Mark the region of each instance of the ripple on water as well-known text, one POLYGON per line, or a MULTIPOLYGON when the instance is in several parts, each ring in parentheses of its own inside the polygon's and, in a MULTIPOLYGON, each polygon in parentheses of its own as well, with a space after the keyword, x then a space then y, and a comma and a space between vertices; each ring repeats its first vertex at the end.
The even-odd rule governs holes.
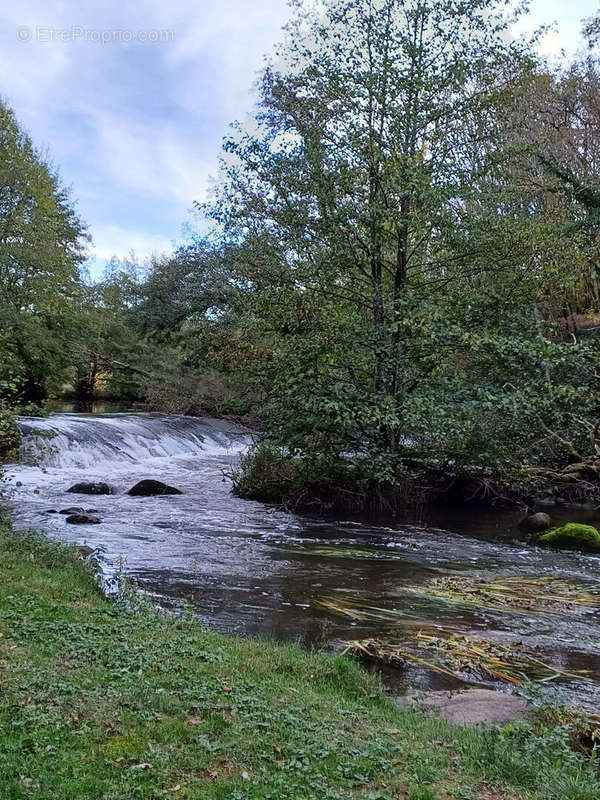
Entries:
MULTIPOLYGON (((576 618, 558 613, 532 614, 456 605, 423 594, 422 589, 443 576, 491 580, 499 576, 551 576, 598 585, 600 558, 573 553, 559 553, 525 545, 516 538, 515 516, 433 511, 390 524, 389 520, 335 520, 295 515, 231 496, 228 474, 251 439, 246 431, 222 421, 148 415, 88 415, 56 414, 46 419, 22 421, 25 462, 8 468, 5 484, 17 527, 39 527, 61 541, 84 543, 99 549, 105 574, 112 575, 117 561, 154 598, 167 605, 188 599, 207 623, 223 631, 284 638, 312 645, 391 634, 403 637, 408 641, 421 628, 452 630, 492 642, 525 643, 570 672, 589 668, 600 684, 600 615, 596 610, 576 618), (87 528, 66 525, 64 517, 47 512, 74 505, 67 488, 80 480, 107 480, 117 494, 92 498, 103 524, 87 528), (132 499, 125 491, 142 478, 156 478, 184 490, 182 496, 132 499), (356 617, 322 605, 323 598, 344 598, 347 605, 376 610, 356 617)), ((596 684, 561 681, 561 689, 579 705, 598 703, 600 696, 596 684)), ((413 664, 401 679, 419 687, 444 685, 444 680, 413 664)), ((600 522, 588 512, 585 522, 600 522)))

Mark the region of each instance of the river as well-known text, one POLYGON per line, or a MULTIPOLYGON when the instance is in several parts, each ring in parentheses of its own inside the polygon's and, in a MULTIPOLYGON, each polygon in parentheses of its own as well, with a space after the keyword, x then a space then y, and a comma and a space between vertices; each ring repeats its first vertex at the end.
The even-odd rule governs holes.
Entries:
MULTIPOLYGON (((57 414, 44 419, 21 419, 24 440, 22 462, 6 467, 3 493, 8 496, 16 528, 36 527, 59 540, 96 547, 106 580, 120 568, 160 604, 173 607, 185 600, 208 625, 229 634, 248 634, 297 641, 308 646, 342 647, 344 641, 391 635, 422 655, 415 633, 465 635, 477 641, 508 644, 522 642, 558 670, 586 674, 557 677, 541 685, 543 690, 589 711, 600 706, 600 558, 573 552, 558 552, 523 543, 517 534, 518 515, 424 510, 400 520, 338 520, 298 515, 232 496, 229 474, 252 439, 243 429, 223 421, 138 414, 57 414), (499 582, 539 577, 563 581, 599 596, 598 603, 569 614, 552 607, 540 614, 473 603, 453 603, 431 595, 427 588, 442 578, 499 582), (156 478, 183 490, 183 495, 148 498, 130 497, 126 491, 141 478, 156 478), (101 525, 73 526, 56 512, 73 505, 95 510, 102 519, 101 525), (114 487, 112 495, 91 497, 66 493, 70 485, 82 480, 102 480, 114 487)), ((398 690, 460 685, 420 664, 409 663, 405 669, 388 671, 387 679, 398 690)), ((600 525, 600 513, 587 512, 577 518, 600 525)), ((565 509, 556 521, 574 519, 565 509)))

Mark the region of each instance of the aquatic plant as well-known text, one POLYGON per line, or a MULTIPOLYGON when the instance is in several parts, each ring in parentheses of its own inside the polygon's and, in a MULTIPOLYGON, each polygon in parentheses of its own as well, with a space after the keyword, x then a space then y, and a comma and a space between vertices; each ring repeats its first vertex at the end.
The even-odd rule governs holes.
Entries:
POLYGON ((369 560, 379 560, 390 561, 405 560, 405 555, 401 552, 395 552, 395 550, 370 548, 355 546, 341 545, 326 545, 320 544, 316 545, 312 545, 289 546, 285 548, 281 548, 280 551, 293 553, 295 555, 304 555, 315 556, 321 558, 335 558, 369 560))
POLYGON ((556 679, 584 681, 592 680, 590 670, 567 671, 542 659, 536 648, 528 648, 519 643, 505 644, 474 639, 451 631, 438 631, 431 633, 419 631, 411 642, 386 639, 371 639, 348 642, 344 652, 364 660, 387 665, 405 666, 408 661, 465 682, 499 682, 522 686, 527 679, 542 682, 548 682, 556 679))
POLYGON ((422 627, 422 622, 412 619, 410 614, 406 611, 398 609, 389 609, 371 605, 361 598, 353 595, 338 595, 334 596, 325 596, 311 600, 311 606, 315 609, 328 612, 338 616, 346 617, 356 621, 385 621, 395 623, 402 621, 403 626, 410 625, 422 627))
POLYGON ((449 577, 437 578, 422 587, 409 588, 407 591, 424 599, 467 607, 484 608, 492 611, 531 615, 552 612, 564 614, 586 613, 600 607, 600 589, 592 588, 582 582, 570 581, 549 576, 499 577, 491 582, 480 581, 459 577, 449 577))

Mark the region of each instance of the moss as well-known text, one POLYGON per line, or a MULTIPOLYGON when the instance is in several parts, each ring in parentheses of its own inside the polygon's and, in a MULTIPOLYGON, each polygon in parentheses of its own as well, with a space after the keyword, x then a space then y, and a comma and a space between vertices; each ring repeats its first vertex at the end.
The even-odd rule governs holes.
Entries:
POLYGON ((593 526, 576 523, 569 523, 561 527, 553 529, 542 535, 539 539, 540 543, 556 546, 571 547, 587 550, 592 550, 596 551, 600 550, 600 532, 593 526))

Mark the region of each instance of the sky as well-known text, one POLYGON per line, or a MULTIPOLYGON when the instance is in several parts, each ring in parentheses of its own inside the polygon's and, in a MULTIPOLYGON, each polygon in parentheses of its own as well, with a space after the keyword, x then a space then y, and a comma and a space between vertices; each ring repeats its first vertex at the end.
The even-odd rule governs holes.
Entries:
MULTIPOLYGON (((78 211, 88 225, 93 241, 90 251, 91 274, 99 275, 107 259, 126 256, 133 250, 142 261, 153 253, 169 252, 183 240, 194 200, 204 201, 212 179, 217 175, 221 142, 233 120, 244 119, 254 106, 253 84, 266 56, 281 37, 281 28, 291 13, 286 0, 80 0, 2 0, 0 7, 0 91, 38 147, 47 152, 76 200, 78 211)), ((572 53, 579 45, 580 20, 598 10, 599 0, 532 0, 530 18, 522 26, 524 30, 546 23, 558 23, 541 45, 549 55, 558 55, 563 48, 572 53)))

